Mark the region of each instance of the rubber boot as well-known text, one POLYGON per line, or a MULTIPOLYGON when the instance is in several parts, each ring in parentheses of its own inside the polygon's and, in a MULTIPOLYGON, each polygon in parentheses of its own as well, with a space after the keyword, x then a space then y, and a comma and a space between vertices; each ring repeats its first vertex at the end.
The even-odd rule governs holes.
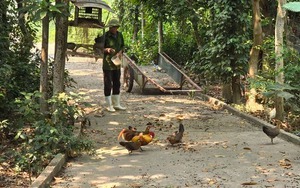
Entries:
POLYGON ((121 106, 120 103, 120 95, 112 95, 112 100, 113 108, 117 110, 126 110, 126 108, 121 106))
POLYGON ((115 112, 116 111, 113 106, 112 103, 112 97, 110 96, 105 96, 105 100, 108 107, 107 108, 108 111, 111 112, 115 112))

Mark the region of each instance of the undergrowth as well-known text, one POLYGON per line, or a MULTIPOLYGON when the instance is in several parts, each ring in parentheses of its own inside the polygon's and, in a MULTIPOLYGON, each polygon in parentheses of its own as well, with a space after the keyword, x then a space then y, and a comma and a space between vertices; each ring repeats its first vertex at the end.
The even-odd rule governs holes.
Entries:
POLYGON ((82 135, 79 137, 74 134, 75 125, 74 124, 79 117, 84 117, 84 106, 89 105, 80 101, 84 98, 74 93, 61 93, 52 97, 49 101, 51 108, 48 115, 44 115, 39 112, 39 107, 38 102, 41 94, 37 92, 34 93, 23 93, 24 97, 17 99, 16 101, 18 108, 16 112, 18 119, 14 122, 2 121, 0 125, 0 132, 8 129, 9 133, 7 137, 5 138, 7 147, 3 146, 6 150, 0 158, 0 162, 6 161, 12 166, 14 166, 16 171, 26 171, 33 175, 38 175, 57 153, 79 153, 84 152, 93 153, 93 142, 82 135), (8 128, 12 123, 19 124, 18 129, 14 130, 8 128))

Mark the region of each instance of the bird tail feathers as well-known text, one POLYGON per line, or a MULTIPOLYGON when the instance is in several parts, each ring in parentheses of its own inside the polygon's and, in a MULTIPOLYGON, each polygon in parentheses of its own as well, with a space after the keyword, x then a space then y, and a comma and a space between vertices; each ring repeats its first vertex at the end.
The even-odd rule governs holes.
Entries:
POLYGON ((179 132, 183 133, 184 132, 184 128, 183 124, 180 123, 179 128, 179 132))

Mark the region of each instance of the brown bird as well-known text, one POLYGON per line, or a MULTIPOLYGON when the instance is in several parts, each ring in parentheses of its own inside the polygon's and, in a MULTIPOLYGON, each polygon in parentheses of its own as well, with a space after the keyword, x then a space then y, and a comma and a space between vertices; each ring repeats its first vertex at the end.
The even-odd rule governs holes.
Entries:
POLYGON ((151 131, 150 130, 148 134, 145 134, 141 133, 137 136, 133 137, 131 141, 135 142, 139 140, 141 142, 141 146, 143 146, 148 145, 151 141, 152 143, 153 138, 155 137, 155 133, 151 131))
POLYGON ((119 140, 121 136, 124 140, 129 141, 134 141, 132 140, 135 136, 139 136, 141 132, 143 134, 145 134, 143 135, 149 134, 150 129, 154 126, 147 126, 145 130, 146 131, 140 132, 142 131, 137 131, 136 129, 131 126, 129 126, 128 129, 124 129, 119 133, 118 140, 119 140))
POLYGON ((152 125, 148 125, 145 130, 143 133, 142 131, 143 135, 148 134, 149 134, 150 130, 153 126, 152 125))
POLYGON ((173 134, 168 137, 167 138, 167 139, 171 144, 172 145, 179 143, 183 140, 182 139, 184 131, 184 127, 182 123, 180 123, 179 126, 179 130, 177 131, 173 134))
POLYGON ((143 151, 141 147, 141 143, 140 141, 134 142, 129 141, 131 142, 120 141, 122 142, 119 142, 119 144, 125 147, 129 152, 130 153, 132 153, 132 151, 140 149, 142 151, 143 151))
POLYGON ((276 127, 269 127, 264 125, 263 127, 263 131, 267 136, 271 138, 271 142, 273 145, 273 139, 279 135, 280 131, 280 129, 281 121, 277 120, 275 120, 276 127))
POLYGON ((132 141, 130 140, 135 136, 139 134, 137 132, 136 134, 136 129, 131 126, 128 126, 128 129, 124 129, 119 133, 118 140, 119 140, 121 136, 124 140, 128 141, 132 141))

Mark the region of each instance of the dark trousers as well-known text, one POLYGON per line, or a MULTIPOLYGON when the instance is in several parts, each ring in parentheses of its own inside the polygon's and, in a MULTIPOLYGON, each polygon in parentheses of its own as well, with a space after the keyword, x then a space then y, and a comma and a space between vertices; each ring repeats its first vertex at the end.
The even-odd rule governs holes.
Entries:
POLYGON ((106 96, 110 96, 112 91, 112 95, 116 95, 120 94, 120 88, 121 84, 120 80, 121 74, 121 70, 119 69, 117 70, 103 70, 104 84, 104 95, 106 96))

